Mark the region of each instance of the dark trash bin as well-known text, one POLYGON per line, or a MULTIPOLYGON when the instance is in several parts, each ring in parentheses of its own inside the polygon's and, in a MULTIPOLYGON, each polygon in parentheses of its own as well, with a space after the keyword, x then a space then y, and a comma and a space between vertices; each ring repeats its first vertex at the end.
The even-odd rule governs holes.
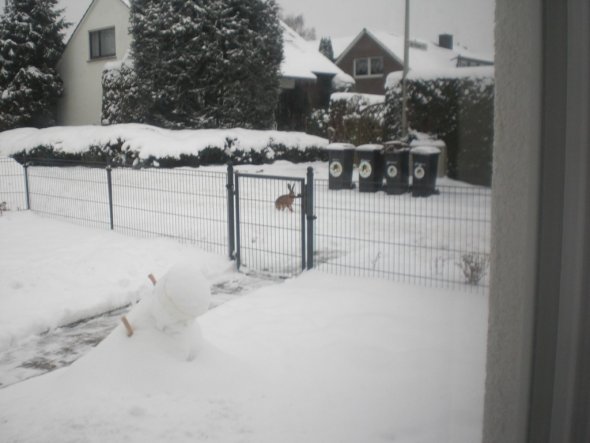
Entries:
POLYGON ((355 146, 347 143, 332 143, 326 147, 329 154, 329 189, 333 190, 346 189, 353 189, 352 177, 354 160, 354 154, 355 146))
POLYGON ((427 197, 434 194, 439 194, 435 187, 436 183, 438 164, 440 149, 430 146, 419 146, 411 149, 412 161, 412 197, 427 197))
POLYGON ((388 195, 398 195, 409 191, 409 183, 410 169, 409 164, 410 150, 405 143, 394 141, 384 143, 384 160, 385 190, 388 195))
POLYGON ((359 184, 359 192, 375 192, 382 189, 383 175, 383 156, 382 152, 383 148, 382 144, 365 144, 357 147, 356 150, 358 156, 359 184))
POLYGON ((438 169, 437 176, 438 178, 443 177, 447 175, 447 148, 445 142, 441 140, 433 139, 421 139, 412 141, 410 148, 417 147, 431 146, 440 149, 440 154, 438 158, 438 169))

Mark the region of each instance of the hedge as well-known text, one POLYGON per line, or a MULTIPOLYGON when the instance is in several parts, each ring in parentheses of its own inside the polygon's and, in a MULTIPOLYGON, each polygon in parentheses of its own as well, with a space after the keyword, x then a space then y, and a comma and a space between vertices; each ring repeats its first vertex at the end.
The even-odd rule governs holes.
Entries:
MULTIPOLYGON (((448 171, 449 177, 475 184, 489 186, 492 179, 492 169, 494 94, 493 68, 477 69, 457 68, 455 77, 447 76, 423 78, 409 77, 407 81, 408 97, 407 108, 408 124, 412 130, 429 134, 444 141, 447 145, 448 171)), ((401 116, 402 88, 401 81, 389 81, 386 96, 386 107, 384 123, 385 139, 396 139, 401 137, 401 116)))
POLYGON ((383 96, 353 93, 336 93, 331 96, 329 110, 316 110, 310 116, 308 124, 308 133, 328 138, 332 142, 345 142, 357 145, 368 143, 380 143, 383 139, 383 127, 384 111, 383 96))
POLYGON ((10 156, 22 164, 33 161, 42 161, 47 164, 53 161, 59 162, 64 161, 76 163, 95 163, 110 164, 114 166, 171 168, 176 167, 194 167, 226 164, 230 162, 235 165, 246 164, 265 164, 272 163, 277 160, 285 160, 295 163, 317 161, 327 161, 328 157, 327 151, 321 147, 310 146, 303 150, 296 148, 289 148, 283 144, 271 142, 261 150, 246 150, 234 149, 232 139, 227 139, 225 148, 213 147, 207 147, 193 154, 182 154, 178 157, 157 157, 140 158, 139 153, 135 151, 127 151, 123 149, 124 140, 119 140, 114 144, 91 146, 87 151, 74 153, 64 152, 51 146, 44 145, 25 151, 20 151, 10 156))

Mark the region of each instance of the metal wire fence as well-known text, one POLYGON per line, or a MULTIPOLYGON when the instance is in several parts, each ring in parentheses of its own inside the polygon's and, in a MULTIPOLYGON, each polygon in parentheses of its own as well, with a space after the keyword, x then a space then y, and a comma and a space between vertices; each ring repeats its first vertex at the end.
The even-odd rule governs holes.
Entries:
POLYGON ((470 289, 487 286, 487 273, 490 227, 490 189, 469 186, 438 186, 439 194, 424 198, 415 198, 408 193, 400 195, 388 195, 382 192, 362 193, 357 190, 328 190, 328 180, 315 180, 315 212, 317 219, 315 242, 316 265, 318 269, 333 273, 393 279, 398 281, 440 287, 464 287, 470 289))
POLYGON ((305 239, 305 212, 301 196, 304 185, 304 179, 246 174, 236 174, 236 222, 237 257, 239 267, 274 275, 294 275, 306 268, 305 239), (292 186, 294 193, 292 198, 288 186, 292 186))
POLYGON ((115 230, 128 234, 144 237, 168 237, 198 245, 205 250, 222 253, 227 252, 227 219, 226 172, 213 172, 191 169, 144 169, 138 170, 123 168, 112 169, 113 226, 115 230))
POLYGON ((35 166, 25 166, 25 177, 28 184, 30 207, 36 212, 50 218, 67 219, 87 227, 109 229, 109 209, 107 179, 103 165, 90 163, 80 166, 70 162, 59 162, 59 167, 49 166, 47 162, 40 162, 35 166))
POLYGON ((104 164, 37 160, 24 168, 12 159, 2 159, 0 165, 0 199, 14 198, 7 205, 26 209, 27 189, 31 210, 50 218, 65 219, 87 227, 108 229, 140 237, 168 237, 184 242, 198 245, 205 250, 222 253, 227 252, 227 220, 226 173, 186 169, 150 169, 110 168, 104 164))
POLYGON ((200 168, 154 169, 111 168, 103 164, 76 164, 52 161, 51 165, 39 161, 24 168, 12 159, 0 159, 0 203, 5 202, 9 209, 31 209, 49 217, 65 219, 90 227, 113 230, 126 234, 144 237, 168 237, 199 246, 205 250, 231 255, 243 269, 276 275, 293 275, 310 266, 331 273, 390 279, 403 282, 439 287, 478 289, 487 287, 488 258, 490 239, 490 189, 471 186, 437 186, 440 194, 418 199, 410 194, 388 195, 383 192, 361 192, 357 189, 329 190, 329 180, 314 179, 308 170, 308 179, 235 173, 235 190, 233 172, 212 172, 200 168), (293 205, 278 209, 275 204, 278 197, 289 193, 287 184, 294 185, 293 205))
POLYGON ((24 175, 24 170, 22 166, 14 160, 10 158, 0 158, 0 205, 6 210, 23 210, 27 209, 25 184, 24 175))

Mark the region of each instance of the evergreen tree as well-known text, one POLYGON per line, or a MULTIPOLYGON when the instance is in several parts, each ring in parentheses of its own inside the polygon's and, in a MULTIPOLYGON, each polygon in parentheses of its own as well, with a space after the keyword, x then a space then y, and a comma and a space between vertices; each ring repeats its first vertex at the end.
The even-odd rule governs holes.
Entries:
POLYGON ((55 8, 58 0, 12 0, 5 6, 5 12, 0 19, 0 130, 26 126, 43 127, 55 124, 55 105, 64 88, 55 68, 64 48, 63 32, 68 26, 60 16, 62 11, 55 8))
POLYGON ((268 127, 272 124, 278 95, 279 68, 282 57, 282 35, 275 0, 135 0, 131 5, 130 28, 132 36, 132 56, 138 81, 138 93, 143 96, 138 102, 149 103, 144 121, 170 128, 194 128, 238 126, 256 128, 268 127))
POLYGON ((279 69, 282 58, 282 30, 278 17, 278 8, 274 1, 254 0, 226 0, 225 8, 221 11, 220 28, 219 26, 221 46, 218 98, 215 107, 218 113, 213 117, 224 126, 237 126, 253 128, 270 128, 274 122, 274 115, 278 101, 279 81, 280 76, 279 69))
POLYGON ((323 54, 325 56, 332 61, 334 61, 334 56, 332 44, 330 37, 322 37, 320 41, 319 48, 319 52, 323 54))

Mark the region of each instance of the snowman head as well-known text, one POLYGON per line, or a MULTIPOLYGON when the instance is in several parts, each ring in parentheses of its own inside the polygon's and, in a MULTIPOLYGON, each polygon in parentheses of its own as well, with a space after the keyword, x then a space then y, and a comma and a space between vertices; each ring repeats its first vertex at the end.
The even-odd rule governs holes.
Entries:
POLYGON ((206 312, 209 307, 211 295, 208 283, 200 270, 191 264, 181 263, 173 266, 157 283, 154 289, 154 297, 151 309, 152 314, 156 321, 156 326, 160 329, 172 328, 186 326, 192 323, 194 319, 206 312))

